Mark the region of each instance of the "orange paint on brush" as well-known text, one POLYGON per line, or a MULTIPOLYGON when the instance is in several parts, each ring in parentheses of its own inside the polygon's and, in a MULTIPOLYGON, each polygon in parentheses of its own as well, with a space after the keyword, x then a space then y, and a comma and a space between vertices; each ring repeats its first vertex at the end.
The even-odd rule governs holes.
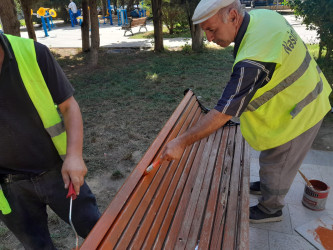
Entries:
POLYGON ((315 240, 321 244, 326 250, 333 250, 333 226, 332 229, 329 229, 325 227, 320 226, 316 228, 315 233, 316 233, 315 240))
POLYGON ((154 162, 150 165, 148 166, 144 173, 144 175, 146 175, 150 172, 155 168, 159 166, 162 162, 162 159, 158 159, 158 160, 154 162))

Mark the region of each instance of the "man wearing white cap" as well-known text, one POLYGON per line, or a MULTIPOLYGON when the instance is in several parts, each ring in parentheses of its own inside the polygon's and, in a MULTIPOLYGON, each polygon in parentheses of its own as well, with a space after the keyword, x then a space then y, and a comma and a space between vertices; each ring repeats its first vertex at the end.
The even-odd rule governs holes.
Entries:
POLYGON ((247 141, 254 149, 262 151, 259 158, 260 166, 260 182, 251 183, 250 192, 260 194, 259 204, 250 208, 250 222, 257 223, 281 221, 285 197, 299 168, 319 130, 323 118, 331 108, 328 97, 331 89, 325 77, 312 57, 301 39, 286 20, 282 16, 275 12, 267 10, 255 10, 245 14, 238 0, 202 0, 198 5, 192 18, 194 24, 199 24, 206 34, 208 41, 212 41, 222 47, 227 47, 234 41, 234 53, 235 61, 230 79, 217 105, 200 122, 180 136, 168 143, 162 154, 162 160, 180 159, 185 147, 207 136, 222 126, 234 116, 240 117, 242 134, 247 141))

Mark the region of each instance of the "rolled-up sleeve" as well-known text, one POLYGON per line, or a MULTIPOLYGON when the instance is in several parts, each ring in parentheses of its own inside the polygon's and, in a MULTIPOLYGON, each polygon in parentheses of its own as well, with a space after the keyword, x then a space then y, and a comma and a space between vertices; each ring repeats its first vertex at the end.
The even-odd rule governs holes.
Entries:
POLYGON ((246 60, 238 62, 234 67, 232 74, 229 81, 226 86, 215 108, 218 111, 225 114, 237 117, 239 117, 247 106, 257 90, 267 84, 274 72, 276 64, 268 62, 261 62, 250 60, 246 60))

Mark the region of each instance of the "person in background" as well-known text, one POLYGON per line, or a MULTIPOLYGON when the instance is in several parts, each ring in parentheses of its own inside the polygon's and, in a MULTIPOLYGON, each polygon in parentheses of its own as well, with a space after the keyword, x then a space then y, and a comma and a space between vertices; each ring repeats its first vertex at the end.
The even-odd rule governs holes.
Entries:
POLYGON ((261 195, 258 205, 250 207, 250 222, 257 223, 281 221, 284 204, 284 199, 292 183, 303 160, 310 149, 325 116, 331 108, 329 97, 331 89, 325 77, 302 40, 283 16, 273 11, 267 10, 254 10, 249 13, 244 12, 239 0, 201 0, 196 8, 192 19, 194 24, 199 24, 206 34, 208 41, 212 41, 222 47, 227 47, 234 41, 234 62, 230 79, 225 88, 220 99, 215 107, 201 120, 193 127, 167 144, 162 154, 162 160, 180 159, 185 147, 207 136, 221 127, 233 117, 240 117, 240 125, 243 136, 254 149, 261 151, 259 159, 260 167, 260 181, 251 183, 250 191, 261 195))
POLYGON ((78 17, 78 10, 76 5, 74 1, 72 0, 70 0, 70 2, 68 6, 68 10, 69 9, 72 11, 74 19, 74 23, 77 25, 78 23, 76 18, 78 17))

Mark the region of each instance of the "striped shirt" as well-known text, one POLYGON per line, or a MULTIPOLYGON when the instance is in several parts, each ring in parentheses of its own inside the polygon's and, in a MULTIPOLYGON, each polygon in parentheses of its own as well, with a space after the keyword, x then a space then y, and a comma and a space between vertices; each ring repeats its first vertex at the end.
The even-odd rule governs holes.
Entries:
MULTIPOLYGON (((251 60, 244 60, 237 63, 234 67, 230 79, 225 88, 220 99, 215 107, 216 110, 225 114, 237 117, 239 117, 245 109, 257 90, 267 84, 272 76, 274 72, 276 64, 269 62, 262 62, 251 60)), ((244 19, 236 37, 235 42, 234 53, 234 57, 236 57, 238 49, 243 38, 249 23, 250 17, 248 13, 245 13, 244 19)))

